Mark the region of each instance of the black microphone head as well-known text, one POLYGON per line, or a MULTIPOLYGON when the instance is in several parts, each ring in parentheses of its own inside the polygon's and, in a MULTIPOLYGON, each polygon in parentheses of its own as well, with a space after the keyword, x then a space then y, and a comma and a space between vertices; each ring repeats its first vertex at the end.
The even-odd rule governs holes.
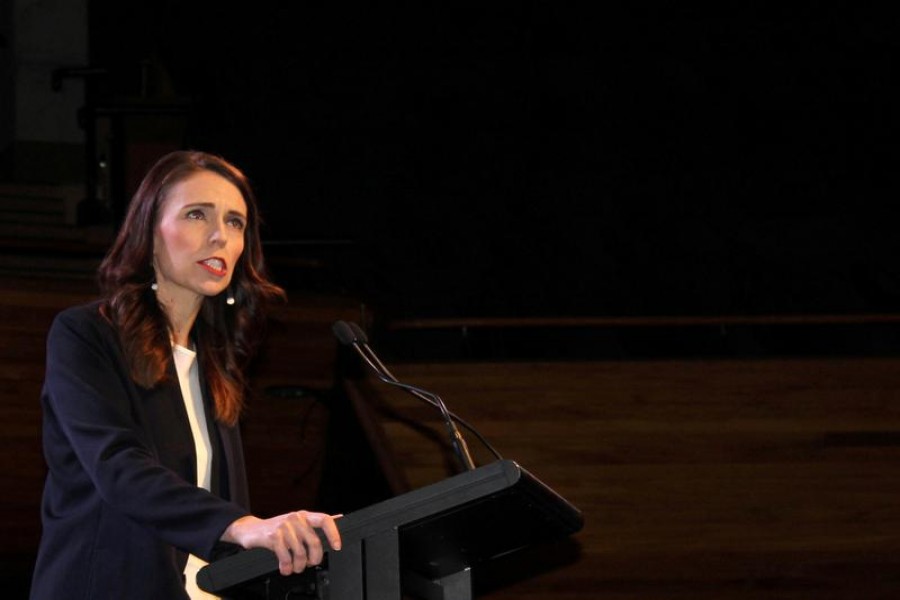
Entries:
POLYGON ((358 326, 355 322, 351 322, 348 324, 354 335, 356 341, 363 344, 367 344, 368 342, 367 336, 360 326, 358 326))
POLYGON ((340 320, 334 323, 332 327, 333 332, 341 344, 346 345, 351 345, 357 341, 357 337, 347 322, 340 320))

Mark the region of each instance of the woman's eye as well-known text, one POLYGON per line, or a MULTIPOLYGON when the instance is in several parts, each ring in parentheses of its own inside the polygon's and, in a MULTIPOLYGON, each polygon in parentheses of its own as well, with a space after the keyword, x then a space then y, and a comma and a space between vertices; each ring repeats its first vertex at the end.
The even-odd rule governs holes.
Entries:
POLYGON ((189 211, 185 216, 189 219, 194 219, 196 220, 203 219, 205 216, 202 210, 194 209, 189 211))
POLYGON ((245 224, 244 220, 236 217, 235 218, 229 219, 228 223, 236 229, 241 230, 245 229, 245 224))

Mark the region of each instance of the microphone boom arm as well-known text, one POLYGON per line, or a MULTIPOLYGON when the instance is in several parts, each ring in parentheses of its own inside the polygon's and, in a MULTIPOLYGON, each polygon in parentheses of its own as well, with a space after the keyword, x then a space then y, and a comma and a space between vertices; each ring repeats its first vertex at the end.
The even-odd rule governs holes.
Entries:
POLYGON ((332 328, 339 341, 344 345, 352 346, 355 350, 381 381, 398 387, 441 411, 446 426, 450 435, 451 444, 457 457, 464 468, 468 470, 475 470, 475 464, 465 440, 456 425, 457 422, 475 435, 482 443, 498 460, 502 460, 500 453, 473 427, 463 419, 448 410, 444 402, 438 395, 420 388, 400 382, 382 362, 368 344, 365 332, 356 324, 343 321, 337 321, 332 328))
POLYGON ((462 466, 467 470, 474 470, 476 467, 466 442, 456 425, 453 417, 443 401, 438 395, 398 381, 369 348, 355 339, 351 345, 383 382, 399 387, 414 396, 438 408, 441 412, 451 438, 451 444, 462 466))

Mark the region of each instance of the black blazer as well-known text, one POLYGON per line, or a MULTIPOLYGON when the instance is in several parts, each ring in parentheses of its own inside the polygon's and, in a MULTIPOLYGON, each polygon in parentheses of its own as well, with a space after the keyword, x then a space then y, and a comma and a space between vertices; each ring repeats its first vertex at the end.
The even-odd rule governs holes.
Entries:
MULTIPOLYGON (((249 513, 246 477, 239 430, 218 424, 207 416, 213 451, 213 492, 196 487, 196 459, 193 439, 173 363, 166 383, 148 391, 131 380, 116 330, 99 314, 99 302, 66 310, 56 317, 48 335, 46 376, 42 394, 44 454, 48 467, 42 505, 43 531, 31 589, 32 599, 185 599, 183 570, 188 552, 210 560, 218 547, 218 539, 231 522, 249 513)), ((204 391, 208 415, 212 414, 209 392, 204 391)))

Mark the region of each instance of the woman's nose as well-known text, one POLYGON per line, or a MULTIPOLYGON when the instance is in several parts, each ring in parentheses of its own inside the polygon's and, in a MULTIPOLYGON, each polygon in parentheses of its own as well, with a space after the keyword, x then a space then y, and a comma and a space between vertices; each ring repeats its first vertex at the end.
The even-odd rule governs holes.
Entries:
POLYGON ((225 228, 226 224, 222 223, 218 223, 212 230, 210 236, 210 243, 216 244, 224 246, 227 241, 227 237, 225 228))

